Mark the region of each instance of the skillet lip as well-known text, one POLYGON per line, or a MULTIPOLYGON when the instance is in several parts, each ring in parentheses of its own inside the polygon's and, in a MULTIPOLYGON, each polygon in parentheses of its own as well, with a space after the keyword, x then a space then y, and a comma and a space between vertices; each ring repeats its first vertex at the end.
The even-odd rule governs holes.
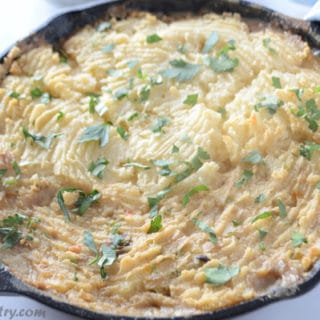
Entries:
MULTIPOLYGON (((45 41, 57 49, 64 40, 79 29, 88 24, 92 24, 104 18, 113 6, 121 6, 125 13, 134 10, 146 11, 168 15, 180 13, 194 13, 213 12, 217 13, 230 12, 239 13, 243 19, 258 19, 262 22, 268 23, 272 26, 301 36, 314 49, 320 51, 320 23, 309 22, 289 17, 259 5, 240 0, 158 0, 153 2, 146 0, 113 0, 106 3, 89 6, 81 6, 72 10, 58 15, 51 19, 32 34, 16 44, 21 49, 21 53, 27 51, 40 42, 45 41)), ((299 296, 310 290, 320 283, 320 260, 316 263, 303 282, 292 287, 284 288, 264 296, 258 297, 235 305, 209 312, 168 317, 123 316, 97 312, 64 302, 16 278, 0 260, 0 292, 14 292, 31 298, 61 311, 88 319, 107 320, 149 320, 153 319, 166 320, 172 319, 177 320, 189 319, 194 320, 218 320, 240 315, 249 312, 278 301, 299 296)), ((9 52, 0 55, 0 65, 9 66, 16 57, 9 61, 5 59, 9 52)), ((7 70, 0 71, 0 84, 1 82, 1 71, 4 77, 7 70)))

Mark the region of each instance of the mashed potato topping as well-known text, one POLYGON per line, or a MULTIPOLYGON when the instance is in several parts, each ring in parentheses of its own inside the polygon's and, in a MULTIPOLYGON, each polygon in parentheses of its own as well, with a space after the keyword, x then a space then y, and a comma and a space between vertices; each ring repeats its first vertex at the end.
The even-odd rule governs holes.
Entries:
POLYGON ((48 45, 30 50, 14 62, 9 73, 0 85, 0 173, 2 187, 0 197, 0 259, 18 278, 68 303, 104 313, 140 316, 174 316, 205 312, 237 304, 303 282, 320 256, 320 136, 318 128, 320 117, 320 62, 312 53, 308 45, 297 36, 267 28, 254 32, 237 16, 220 16, 212 14, 166 22, 148 14, 138 13, 120 21, 113 19, 95 26, 87 26, 68 39, 58 52, 48 45))

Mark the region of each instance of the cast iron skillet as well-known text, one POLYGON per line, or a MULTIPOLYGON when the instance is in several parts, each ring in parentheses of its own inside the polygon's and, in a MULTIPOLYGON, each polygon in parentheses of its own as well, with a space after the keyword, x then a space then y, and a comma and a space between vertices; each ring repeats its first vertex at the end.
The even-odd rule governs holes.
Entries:
MULTIPOLYGON (((59 48, 64 39, 86 24, 91 24, 102 18, 106 19, 111 14, 120 18, 125 17, 125 13, 131 10, 142 10, 169 15, 186 12, 198 13, 207 12, 239 12, 243 18, 254 19, 267 22, 276 27, 299 35, 310 44, 314 50, 320 52, 320 23, 311 23, 287 17, 265 8, 240 0, 158 0, 154 1, 146 0, 116 0, 87 9, 70 12, 56 17, 45 26, 40 29, 34 34, 21 41, 17 44, 24 52, 41 41, 47 41, 55 48, 59 48)), ((25 295, 56 309, 88 319, 105 320, 133 320, 133 317, 122 316, 99 313, 68 304, 50 296, 42 291, 28 285, 18 279, 2 264, 0 259, 0 291, 7 292, 12 292, 25 295)), ((224 319, 259 308, 273 302, 286 298, 294 297, 304 293, 319 283, 320 277, 320 261, 314 267, 305 281, 297 286, 275 291, 267 296, 260 297, 234 306, 207 313, 189 316, 194 320, 213 320, 224 319)), ((0 71, 0 81, 11 63, 13 59, 5 59, 5 55, 0 57, 0 61, 3 65, 0 71)), ((187 317, 174 317, 175 320, 183 320, 187 317)), ((139 320, 150 320, 150 318, 139 317, 139 320)), ((169 318, 159 318, 164 320, 169 318)))

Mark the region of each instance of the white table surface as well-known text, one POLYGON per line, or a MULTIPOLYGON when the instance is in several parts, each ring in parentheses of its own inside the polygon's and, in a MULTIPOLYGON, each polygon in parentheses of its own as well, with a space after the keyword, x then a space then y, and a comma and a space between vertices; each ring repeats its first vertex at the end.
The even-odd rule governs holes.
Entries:
MULTIPOLYGON (((65 7, 48 0, 0 0, 0 53, 5 51, 16 41, 21 39, 58 14, 71 8, 71 6, 65 7)), ((320 319, 320 283, 314 289, 303 295, 296 298, 280 301, 241 316, 232 318, 232 320, 281 320, 285 319, 294 320, 307 320, 320 319)), ((7 320, 15 319, 24 320, 36 319, 51 320, 74 320, 81 319, 50 308, 40 303, 25 297, 14 295, 0 293, 0 320, 4 319, 7 320)), ((303 18, 308 12, 315 1, 311 0, 252 0, 252 2, 258 3, 277 10, 288 15, 298 18, 303 18)), ((100 2, 103 0, 98 0, 93 2, 100 2)))

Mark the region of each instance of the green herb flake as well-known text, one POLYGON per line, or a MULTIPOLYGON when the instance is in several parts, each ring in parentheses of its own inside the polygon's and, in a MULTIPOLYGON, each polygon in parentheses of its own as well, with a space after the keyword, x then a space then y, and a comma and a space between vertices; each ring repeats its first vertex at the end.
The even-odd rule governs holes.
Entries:
POLYGON ((240 271, 240 267, 236 266, 232 266, 230 267, 219 264, 218 267, 205 268, 205 271, 204 271, 207 283, 212 284, 218 286, 223 285, 228 282, 233 278, 238 275, 240 271))
POLYGON ((160 175, 163 176, 169 176, 172 172, 172 170, 168 166, 174 162, 170 160, 151 160, 150 162, 157 166, 161 168, 160 175))
POLYGON ((265 246, 264 242, 260 242, 259 245, 259 247, 261 251, 265 251, 266 250, 266 246, 265 246))
POLYGON ((163 226, 162 225, 162 215, 157 214, 152 220, 151 219, 149 230, 148 228, 147 234, 155 233, 159 231, 163 226))
POLYGON ((183 103, 188 105, 193 106, 197 103, 198 98, 198 94, 190 94, 192 95, 188 95, 186 99, 183 102, 183 103))
POLYGON ((304 243, 308 244, 306 243, 308 243, 307 239, 300 233, 295 231, 292 234, 292 238, 293 246, 295 247, 299 247, 304 243))
POLYGON ((88 231, 84 231, 83 244, 87 246, 93 253, 98 254, 98 251, 95 244, 92 233, 88 231))
POLYGON ((129 92, 127 88, 121 88, 117 90, 114 94, 114 98, 117 100, 121 100, 126 97, 128 97, 128 94, 129 92))
POLYGON ((242 221, 235 219, 233 221, 232 219, 233 226, 237 227, 238 226, 242 225, 244 223, 242 221))
POLYGON ((99 102, 100 101, 99 97, 95 94, 89 94, 90 99, 89 100, 89 111, 92 115, 95 111, 95 108, 99 102))
POLYGON ((137 118, 139 115, 137 112, 135 112, 131 114, 127 119, 127 121, 131 121, 137 118))
POLYGON ((116 250, 110 247, 103 244, 101 247, 102 255, 98 261, 97 263, 100 268, 100 274, 102 279, 107 279, 108 276, 105 271, 105 266, 109 266, 113 264, 115 262, 116 258, 116 250))
POLYGON ((103 179, 104 175, 104 172, 109 162, 105 157, 101 157, 94 162, 92 161, 89 166, 88 171, 94 176, 98 177, 99 179, 103 179))
POLYGON ((171 153, 174 154, 179 152, 180 151, 179 147, 174 144, 172 147, 171 153))
POLYGON ((210 240, 213 243, 217 243, 218 241, 215 233, 212 227, 209 226, 205 223, 195 218, 193 218, 192 221, 200 230, 205 232, 209 234, 210 240))
POLYGON ((61 120, 64 116, 64 113, 61 111, 60 110, 57 114, 57 121, 61 120))
POLYGON ((269 38, 264 38, 262 41, 263 45, 267 50, 268 48, 268 51, 274 55, 277 55, 278 53, 275 49, 271 47, 271 39, 269 38))
POLYGON ((117 129, 116 130, 119 135, 123 140, 127 141, 129 137, 129 135, 127 131, 126 132, 125 128, 121 127, 117 127, 117 129))
POLYGON ((263 194, 259 194, 255 199, 255 203, 260 203, 266 200, 266 196, 263 194))
POLYGON ((78 142, 80 143, 94 141, 99 141, 99 143, 100 147, 104 147, 109 143, 110 123, 109 122, 99 125, 91 126, 84 129, 82 135, 78 138, 78 142))
POLYGON ((179 82, 184 82, 188 81, 192 79, 196 76, 200 69, 200 65, 198 64, 192 64, 181 59, 177 60, 173 60, 169 62, 172 68, 166 69, 161 71, 160 74, 164 77, 168 78, 169 79, 175 79, 179 82))
POLYGON ((302 96, 304 92, 304 89, 302 88, 294 88, 290 90, 291 92, 295 93, 295 94, 298 99, 299 100, 301 101, 302 96))
POLYGON ((268 218, 273 216, 271 212, 267 211, 266 212, 262 212, 264 213, 258 215, 252 219, 251 223, 254 223, 259 220, 268 218))
POLYGON ((4 176, 8 169, 4 168, 5 169, 0 169, 0 178, 2 178, 4 176))
POLYGON ((150 85, 147 85, 143 86, 143 87, 140 92, 140 96, 138 100, 138 102, 143 103, 141 102, 145 102, 149 99, 150 95, 151 87, 150 85))
POLYGON ((203 54, 208 54, 214 46, 215 46, 219 39, 218 33, 216 32, 212 32, 206 41, 202 51, 203 54))
POLYGON ((168 123, 169 125, 170 120, 167 118, 158 117, 156 122, 151 128, 151 129, 153 133, 159 133, 159 134, 163 133, 163 127, 167 125, 168 123))
POLYGON ((316 103, 314 99, 310 99, 306 102, 305 106, 301 105, 298 106, 298 110, 296 112, 292 111, 293 114, 297 117, 303 119, 308 123, 308 127, 311 131, 316 132, 319 126, 318 123, 319 118, 320 120, 320 111, 317 107, 316 103))
POLYGON ((312 142, 306 141, 304 144, 300 145, 300 155, 304 157, 308 160, 310 161, 315 151, 320 151, 320 144, 317 144, 312 142))
POLYGON ((256 151, 251 151, 247 156, 241 159, 242 162, 247 163, 254 164, 258 164, 262 162, 263 162, 263 158, 260 153, 261 152, 254 150, 256 151))
POLYGON ((223 107, 219 107, 217 110, 218 113, 220 113, 222 118, 225 119, 227 115, 227 112, 225 108, 223 107))
POLYGON ((41 97, 43 93, 41 89, 37 87, 35 88, 33 88, 30 92, 31 96, 33 99, 41 97))
POLYGON ((50 147, 54 139, 63 134, 59 133, 50 134, 48 137, 36 134, 32 134, 26 129, 28 128, 23 127, 22 130, 25 139, 29 138, 33 139, 31 140, 36 143, 43 148, 48 150, 50 147))
POLYGON ((148 170, 152 167, 136 162, 128 162, 124 164, 124 167, 133 167, 145 170, 148 170))
POLYGON ((278 77, 272 77, 272 86, 275 88, 280 89, 282 88, 280 78, 278 77))
POLYGON ((46 105, 50 103, 52 97, 51 97, 50 93, 43 93, 41 96, 40 101, 42 104, 46 104, 46 105))
POLYGON ((263 240, 268 233, 269 232, 261 229, 257 229, 259 234, 259 241, 263 240))
POLYGON ((19 99, 20 98, 20 94, 17 92, 12 90, 12 92, 11 90, 8 94, 9 97, 19 99))
POLYGON ((202 184, 193 188, 186 193, 185 194, 182 200, 182 205, 185 206, 189 203, 190 197, 197 193, 201 192, 202 191, 209 191, 209 189, 206 185, 202 184))
POLYGON ((113 43, 108 43, 110 44, 107 44, 102 48, 102 52, 105 53, 110 53, 114 50, 115 46, 115 44, 113 43))
POLYGON ((148 35, 146 38, 146 42, 149 44, 155 43, 161 41, 162 39, 159 35, 155 33, 156 34, 148 35))
POLYGON ((209 64, 211 68, 211 69, 217 73, 230 72, 232 72, 237 65, 238 67, 239 62, 240 61, 236 58, 233 59, 228 56, 228 54, 223 54, 225 53, 221 54, 217 57, 213 57, 209 58, 209 64))
POLYGON ((13 168, 16 176, 16 179, 19 179, 20 178, 21 170, 17 162, 15 160, 12 165, 13 168))
POLYGON ((255 111, 257 111, 257 112, 261 109, 267 109, 269 113, 270 114, 272 115, 276 113, 279 108, 283 105, 283 101, 279 100, 280 99, 276 96, 275 96, 269 95, 271 96, 265 96, 262 101, 254 106, 255 111))
POLYGON ((60 49, 57 50, 57 51, 59 55, 60 64, 61 63, 67 63, 68 61, 68 56, 65 50, 64 50, 60 48, 60 49))
POLYGON ((287 212, 286 208, 284 204, 281 200, 282 199, 277 199, 278 209, 279 207, 280 216, 281 218, 285 218, 287 216, 287 212))
POLYGON ((139 60, 138 59, 134 59, 134 60, 127 61, 127 65, 129 69, 133 69, 139 64, 139 60))
POLYGON ((159 192, 158 193, 156 197, 149 197, 147 198, 150 210, 150 217, 154 217, 158 215, 158 205, 161 200, 171 191, 170 187, 164 189, 159 192))
POLYGON ((239 188, 249 181, 253 176, 253 172, 251 170, 245 169, 242 174, 242 175, 238 181, 236 182, 236 186, 239 188))
POLYGON ((316 93, 320 93, 320 87, 315 87, 317 88, 314 88, 313 92, 316 93))
POLYGON ((97 30, 99 32, 101 32, 111 29, 111 23, 108 21, 104 22, 103 22, 98 25, 97 30))

